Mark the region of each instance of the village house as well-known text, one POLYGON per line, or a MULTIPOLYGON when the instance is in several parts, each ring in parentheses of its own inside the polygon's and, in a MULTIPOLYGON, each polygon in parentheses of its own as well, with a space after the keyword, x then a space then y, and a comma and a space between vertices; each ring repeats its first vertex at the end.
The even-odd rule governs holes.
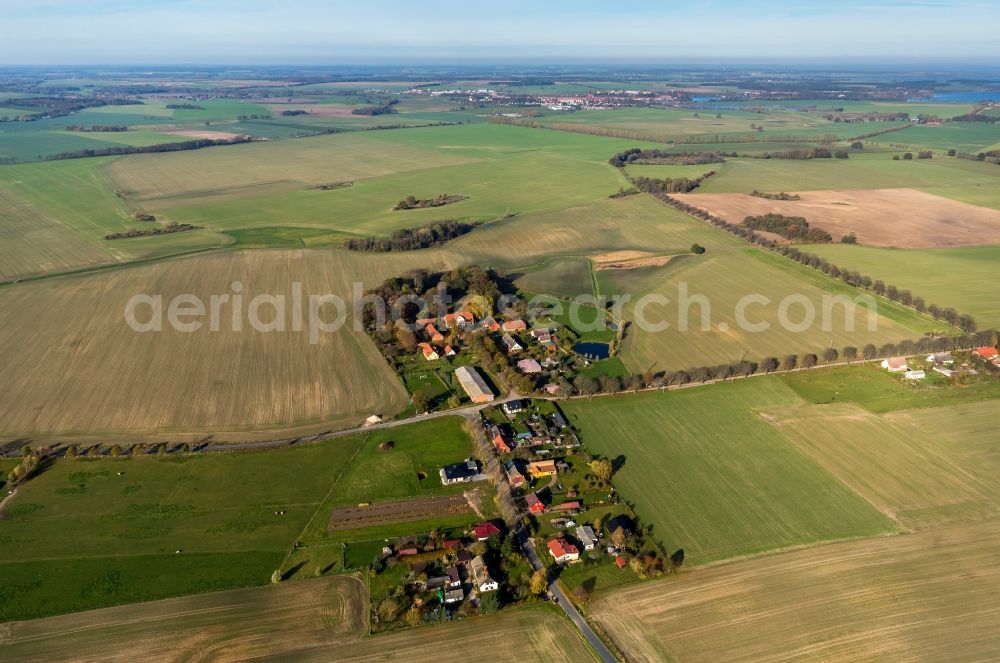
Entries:
POLYGON ((534 359, 528 358, 529 359, 524 359, 517 362, 517 367, 523 374, 536 374, 541 373, 542 369, 541 365, 534 359))
POLYGON ((937 365, 951 365, 955 362, 950 352, 941 352, 937 353, 931 354, 926 357, 926 361, 931 362, 937 365))
POLYGON ((508 354, 515 354, 524 349, 510 334, 504 333, 501 338, 503 344, 508 354))
POLYGON ((496 332, 501 329, 501 325, 491 316, 487 316, 481 321, 480 328, 490 332, 496 332))
POLYGON ((501 406, 502 411, 509 416, 515 415, 523 411, 527 405, 525 401, 515 399, 504 402, 501 406))
POLYGON ((444 603, 449 605, 463 601, 465 597, 464 591, 460 586, 458 588, 447 590, 444 597, 444 603))
POLYGON ((439 471, 440 478, 443 485, 451 485, 473 481, 479 474, 479 463, 475 460, 471 458, 463 462, 444 466, 439 471))
POLYGON ((497 582, 490 577, 489 570, 482 555, 478 555, 472 559, 470 564, 474 581, 477 588, 480 592, 488 592, 498 590, 499 586, 497 582))
POLYGON ((891 372, 898 373, 908 371, 908 365, 905 357, 891 357, 882 361, 881 366, 891 372))
POLYGON ((537 329, 532 329, 530 333, 532 337, 536 339, 536 340, 540 340, 543 336, 549 335, 549 330, 546 328, 535 328, 537 329))
POLYGON ((580 511, 582 507, 581 501, 567 501, 551 507, 552 511, 567 513, 576 513, 580 511))
POLYGON ((447 343, 444 347, 444 353, 446 357, 453 357, 457 354, 453 346, 447 343))
POLYGON ((516 320, 512 320, 506 321, 502 323, 501 328, 504 332, 513 332, 522 331, 526 330, 526 323, 522 320, 518 319, 516 320))
POLYGON ((505 465, 505 470, 507 474, 509 482, 512 488, 520 488, 524 486, 527 481, 523 473, 519 469, 514 460, 510 460, 505 465))
POLYGON ((909 370, 902 376, 908 380, 923 380, 926 376, 925 371, 921 370, 909 370))
POLYGON ((436 328, 433 324, 427 324, 424 331, 428 338, 430 342, 435 343, 443 343, 444 337, 436 328))
POLYGON ((597 536, 592 528, 588 525, 578 526, 575 532, 578 539, 579 539, 585 550, 589 551, 594 549, 598 542, 597 536))
POLYGON ((439 359, 439 355, 434 348, 430 344, 425 342, 417 344, 421 351, 425 360, 430 361, 439 359))
POLYGON ((494 445, 498 453, 509 453, 513 450, 514 446, 504 433, 500 427, 494 427, 494 432, 492 439, 494 445))
POLYGON ((478 541, 485 541, 491 536, 499 536, 501 533, 500 529, 492 522, 483 522, 474 526, 474 535, 478 541))
POLYGON ((474 317, 469 311, 463 311, 444 315, 442 319, 443 326, 447 329, 463 329, 468 325, 474 323, 474 317))
POLYGON ((460 589, 462 585, 461 571, 457 565, 453 565, 446 568, 445 572, 448 579, 446 584, 447 589, 460 589))
POLYGON ((998 358, 998 352, 996 348, 989 346, 977 347, 972 353, 972 356, 989 361, 998 358))
POLYGON ((528 468, 528 473, 534 478, 556 475, 557 471, 556 465, 554 460, 543 460, 529 463, 528 468))
POLYGON ((564 538, 558 538, 548 541, 547 545, 551 555, 557 563, 562 564, 579 560, 579 549, 564 538))
POLYGON ((463 389, 473 403, 483 403, 493 401, 495 396, 491 389, 487 386, 484 380, 475 367, 461 366, 455 370, 455 375, 463 389))
POLYGON ((531 492, 526 498, 526 502, 529 512, 535 514, 539 514, 545 512, 545 505, 536 492, 531 492))

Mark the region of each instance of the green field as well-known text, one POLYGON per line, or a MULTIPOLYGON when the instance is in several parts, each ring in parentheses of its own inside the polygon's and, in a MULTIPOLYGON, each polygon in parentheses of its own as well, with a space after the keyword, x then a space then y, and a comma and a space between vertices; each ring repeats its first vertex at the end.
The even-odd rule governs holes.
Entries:
MULTIPOLYGON (((433 495, 447 492, 435 474, 439 463, 459 461, 469 455, 473 447, 457 419, 440 419, 405 427, 340 438, 319 444, 253 453, 60 460, 24 486, 4 508, 6 519, 0 521, 0 566, 6 579, 0 592, 0 622, 227 588, 266 584, 288 550, 310 523, 323 532, 333 505, 358 501, 403 498, 409 495, 433 495), (382 452, 377 445, 388 438, 396 442, 395 450, 382 452), (428 480, 418 483, 415 472, 421 468, 428 473, 428 480)), ((289 564, 283 571, 290 575, 301 569, 289 564)))
POLYGON ((876 141, 897 146, 904 146, 928 148, 938 151, 937 157, 941 157, 949 149, 955 149, 959 152, 975 154, 1000 148, 1000 127, 996 124, 973 122, 952 122, 939 126, 920 125, 876 137, 876 141))
POLYGON ((920 294, 929 303, 934 302, 943 307, 952 307, 973 316, 981 328, 1000 327, 1000 299, 996 295, 992 280, 980 278, 994 269, 1000 259, 1000 246, 918 249, 888 249, 855 245, 830 244, 809 246, 809 250, 844 268, 848 268, 920 294))
POLYGON ((670 550, 684 548, 688 564, 695 565, 775 549, 835 539, 876 535, 892 531, 893 523, 805 455, 790 445, 774 427, 755 413, 760 410, 795 406, 801 399, 774 378, 757 378, 720 385, 668 393, 569 401, 563 406, 590 451, 612 459, 622 457, 624 463, 613 480, 624 498, 633 503, 640 518, 653 526, 653 534, 670 550))

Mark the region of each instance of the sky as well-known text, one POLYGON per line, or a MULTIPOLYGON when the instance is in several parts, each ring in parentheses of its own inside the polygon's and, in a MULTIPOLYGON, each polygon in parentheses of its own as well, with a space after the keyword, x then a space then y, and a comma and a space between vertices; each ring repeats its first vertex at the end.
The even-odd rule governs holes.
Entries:
POLYGON ((775 0, 766 3, 735 0, 656 1, 548 0, 487 2, 443 0, 376 0, 343 2, 326 0, 0 0, 0 65, 31 64, 426 64, 442 62, 696 62, 861 61, 872 58, 888 61, 966 60, 990 65, 1000 54, 1000 4, 994 0, 775 0))

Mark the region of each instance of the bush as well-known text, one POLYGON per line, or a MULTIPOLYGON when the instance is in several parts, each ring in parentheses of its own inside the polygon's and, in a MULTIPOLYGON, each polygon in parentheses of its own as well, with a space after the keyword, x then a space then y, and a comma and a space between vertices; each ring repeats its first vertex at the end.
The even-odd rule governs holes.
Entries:
POLYGON ((701 255, 705 253, 706 249, 697 243, 693 243, 690 249, 692 253, 701 255))

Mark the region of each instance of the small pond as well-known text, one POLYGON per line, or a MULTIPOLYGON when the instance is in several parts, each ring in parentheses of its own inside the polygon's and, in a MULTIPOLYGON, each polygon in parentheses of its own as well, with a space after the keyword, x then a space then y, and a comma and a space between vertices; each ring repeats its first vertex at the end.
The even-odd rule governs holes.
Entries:
POLYGON ((592 342, 580 342, 573 346, 573 351, 582 356, 589 359, 604 359, 610 357, 610 345, 606 343, 592 342))

